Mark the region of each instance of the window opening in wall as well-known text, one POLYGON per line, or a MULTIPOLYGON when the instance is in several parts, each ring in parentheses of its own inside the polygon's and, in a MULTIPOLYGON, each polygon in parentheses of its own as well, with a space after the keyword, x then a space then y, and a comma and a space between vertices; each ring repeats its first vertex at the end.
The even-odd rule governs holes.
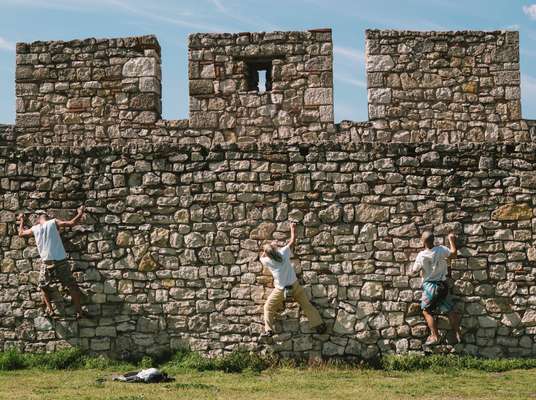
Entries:
POLYGON ((272 60, 254 61, 247 62, 247 68, 248 90, 252 91, 256 91, 260 93, 271 91, 272 87, 272 60))
POLYGON ((258 91, 259 93, 263 93, 267 91, 266 86, 267 82, 266 78, 267 76, 267 71, 265 70, 259 70, 258 73, 258 91))

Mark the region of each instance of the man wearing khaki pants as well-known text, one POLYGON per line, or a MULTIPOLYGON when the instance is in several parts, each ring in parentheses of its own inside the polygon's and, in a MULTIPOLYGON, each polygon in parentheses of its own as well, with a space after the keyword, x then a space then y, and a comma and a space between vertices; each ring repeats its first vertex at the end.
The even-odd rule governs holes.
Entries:
POLYGON ((274 332, 274 320, 277 313, 283 306, 286 297, 291 296, 299 304, 306 316, 312 329, 315 329, 317 333, 325 333, 326 328, 317 309, 311 304, 303 288, 299 283, 294 269, 290 259, 292 255, 291 248, 295 242, 296 234, 296 225, 290 222, 290 240, 284 247, 278 248, 275 243, 269 243, 264 245, 260 258, 262 265, 269 269, 274 279, 274 289, 270 294, 264 306, 264 313, 265 331, 262 336, 271 337, 274 332))

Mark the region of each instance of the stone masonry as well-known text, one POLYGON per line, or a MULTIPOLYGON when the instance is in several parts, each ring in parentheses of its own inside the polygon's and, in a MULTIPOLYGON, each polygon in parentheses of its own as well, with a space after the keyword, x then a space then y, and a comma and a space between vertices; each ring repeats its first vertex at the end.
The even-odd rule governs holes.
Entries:
POLYGON ((420 232, 432 228, 440 240, 452 230, 460 236, 460 257, 452 262, 452 290, 463 319, 464 343, 440 350, 488 356, 536 356, 536 122, 521 119, 518 32, 443 32, 367 31, 367 61, 369 122, 333 121, 333 80, 331 30, 321 29, 302 32, 195 34, 189 37, 190 119, 171 121, 161 120, 160 48, 155 36, 17 44, 17 118, 14 126, 0 124, 0 350, 15 346, 27 351, 51 351, 70 345, 118 357, 157 353, 185 346, 212 355, 240 348, 272 352, 291 357, 374 357, 384 353, 421 351, 427 331, 418 306, 420 279, 407 274, 419 249, 420 232), (68 317, 52 320, 44 317, 36 284, 40 264, 33 241, 17 237, 15 219, 17 212, 44 209, 61 218, 71 215, 80 203, 89 211, 83 224, 63 233, 90 319, 72 320, 70 305, 56 294, 60 311, 68 317), (313 334, 294 303, 282 313, 274 340, 260 341, 263 303, 272 288, 272 278, 258 262, 259 247, 266 239, 286 240, 289 219, 299 223, 294 262, 301 281, 329 327, 326 335, 313 334), (263 70, 268 80, 264 89, 256 85, 263 70))

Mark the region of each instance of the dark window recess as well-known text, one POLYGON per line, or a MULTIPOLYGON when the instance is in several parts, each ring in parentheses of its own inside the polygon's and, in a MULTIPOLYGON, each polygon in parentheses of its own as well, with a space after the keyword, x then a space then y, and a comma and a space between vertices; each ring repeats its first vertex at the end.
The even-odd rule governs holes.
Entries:
POLYGON ((248 90, 252 91, 256 91, 260 93, 272 90, 272 61, 270 60, 268 61, 256 61, 247 63, 247 72, 248 90))

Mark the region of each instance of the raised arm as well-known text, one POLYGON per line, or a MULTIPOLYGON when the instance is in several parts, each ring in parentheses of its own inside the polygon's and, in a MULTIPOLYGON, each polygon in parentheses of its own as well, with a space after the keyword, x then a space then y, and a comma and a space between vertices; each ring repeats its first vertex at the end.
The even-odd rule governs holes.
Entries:
POLYGON ((21 237, 25 237, 32 236, 33 234, 33 230, 32 232, 31 228, 25 229, 24 226, 24 216, 22 213, 17 216, 18 228, 18 236, 21 237))
POLYGON ((296 223, 292 222, 290 222, 290 238, 287 244, 287 246, 291 247, 294 245, 296 237, 296 223))
POLYGON ((71 227, 76 225, 83 216, 84 214, 84 206, 80 206, 77 210, 77 214, 70 220, 65 221, 65 220, 56 219, 56 223, 58 227, 71 227))
POLYGON ((456 237, 453 232, 448 235, 448 238, 450 254, 449 258, 456 258, 458 253, 458 250, 456 242, 456 237))

